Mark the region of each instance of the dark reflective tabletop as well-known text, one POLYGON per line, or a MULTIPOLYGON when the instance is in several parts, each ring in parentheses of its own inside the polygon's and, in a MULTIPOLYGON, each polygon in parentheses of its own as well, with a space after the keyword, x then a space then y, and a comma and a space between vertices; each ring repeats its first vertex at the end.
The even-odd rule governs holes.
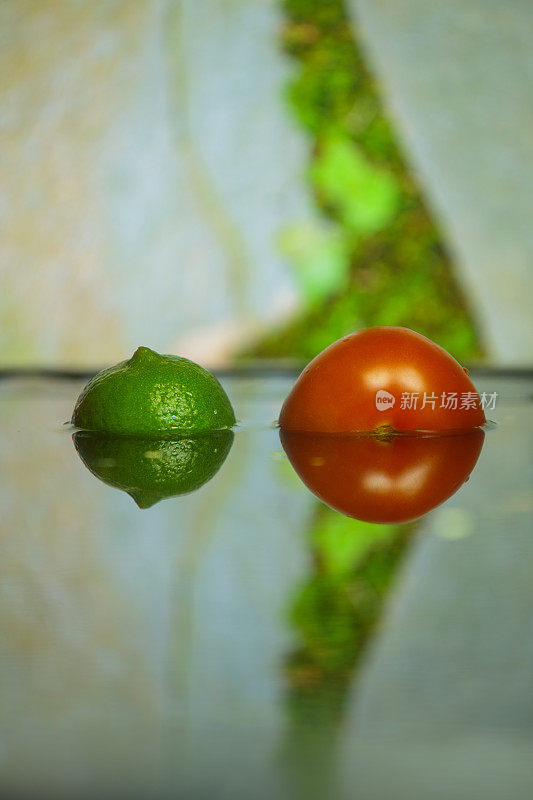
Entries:
MULTIPOLYGON (((0 793, 15 797, 129 797, 253 800, 340 797, 361 800, 530 799, 533 790, 533 381, 526 376, 486 375, 472 376, 479 391, 498 392, 497 408, 487 414, 499 424, 488 431, 471 478, 449 499, 416 522, 376 524, 347 517, 321 503, 300 480, 283 451, 274 421, 293 378, 232 376, 222 380, 241 422, 232 442, 197 490, 139 508, 129 494, 95 476, 80 458, 66 426, 81 382, 11 377, 0 383, 0 793)), ((97 468, 113 466, 113 458, 100 453, 97 468)), ((148 458, 162 458, 156 447, 148 458)))

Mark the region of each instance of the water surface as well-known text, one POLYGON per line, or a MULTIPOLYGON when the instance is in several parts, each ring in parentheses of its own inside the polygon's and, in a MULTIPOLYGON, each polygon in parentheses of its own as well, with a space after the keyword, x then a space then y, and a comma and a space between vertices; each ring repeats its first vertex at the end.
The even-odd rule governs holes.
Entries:
POLYGON ((5 378, 0 384, 0 780, 1 791, 33 797, 135 797, 292 799, 329 796, 362 800, 415 798, 530 798, 533 787, 533 608, 532 380, 472 375, 479 390, 498 391, 499 399, 476 469, 460 491, 416 524, 376 525, 346 518, 322 505, 301 482, 284 456, 274 422, 292 377, 228 378, 223 382, 242 423, 220 471, 197 491, 140 510, 129 495, 96 479, 78 457, 69 430, 64 426, 82 384, 72 381, 5 378))

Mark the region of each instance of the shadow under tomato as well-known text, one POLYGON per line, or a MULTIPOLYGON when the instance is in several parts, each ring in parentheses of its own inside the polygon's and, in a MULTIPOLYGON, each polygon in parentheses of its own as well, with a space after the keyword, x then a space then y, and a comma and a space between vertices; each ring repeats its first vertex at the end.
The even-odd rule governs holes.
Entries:
POLYGON ((415 520, 438 506, 454 494, 469 477, 477 462, 484 442, 484 432, 480 427, 458 434, 426 437, 405 435, 382 438, 374 436, 346 436, 280 431, 281 443, 295 471, 310 490, 328 506, 348 516, 373 523, 400 523, 415 520))

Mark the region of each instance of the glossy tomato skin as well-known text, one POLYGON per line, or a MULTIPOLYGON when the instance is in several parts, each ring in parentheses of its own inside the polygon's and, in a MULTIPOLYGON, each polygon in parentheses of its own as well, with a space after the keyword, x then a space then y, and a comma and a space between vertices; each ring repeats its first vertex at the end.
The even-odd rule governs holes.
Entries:
POLYGON ((442 348, 416 332, 400 327, 374 327, 351 334, 333 343, 308 364, 299 377, 284 404, 279 419, 280 427, 289 430, 341 433, 371 431, 386 426, 398 431, 436 431, 468 429, 482 425, 486 420, 474 386, 463 367, 442 348), (377 407, 376 392, 386 392, 394 398, 394 405, 377 407), (403 400, 405 395, 416 395, 416 407, 408 408, 403 400), (445 407, 450 395, 457 397, 457 407, 445 407))
POLYGON ((421 437, 405 435, 395 436, 388 440, 372 436, 342 436, 280 431, 282 445, 293 467, 307 487, 324 503, 347 516, 374 523, 403 523, 419 518, 452 496, 469 477, 480 455, 485 435, 482 429, 475 428, 464 433, 421 437))

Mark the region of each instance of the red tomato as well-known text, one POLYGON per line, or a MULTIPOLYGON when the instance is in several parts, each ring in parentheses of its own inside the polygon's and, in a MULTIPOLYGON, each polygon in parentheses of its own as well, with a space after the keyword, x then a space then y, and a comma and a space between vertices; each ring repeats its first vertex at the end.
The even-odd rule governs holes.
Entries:
POLYGON ((374 327, 351 334, 333 343, 308 364, 297 380, 283 406, 279 420, 280 427, 291 430, 341 433, 371 431, 386 426, 398 431, 433 431, 466 429, 483 425, 485 418, 475 387, 460 364, 442 348, 416 332, 400 327, 374 327))
POLYGON ((306 485, 319 499, 334 509, 348 516, 373 523, 397 523, 410 521, 423 515, 453 495, 468 478, 478 459, 484 440, 484 430, 475 428, 463 433, 424 437, 416 436, 395 436, 388 440, 372 436, 339 436, 280 431, 282 445, 295 470, 306 485))

